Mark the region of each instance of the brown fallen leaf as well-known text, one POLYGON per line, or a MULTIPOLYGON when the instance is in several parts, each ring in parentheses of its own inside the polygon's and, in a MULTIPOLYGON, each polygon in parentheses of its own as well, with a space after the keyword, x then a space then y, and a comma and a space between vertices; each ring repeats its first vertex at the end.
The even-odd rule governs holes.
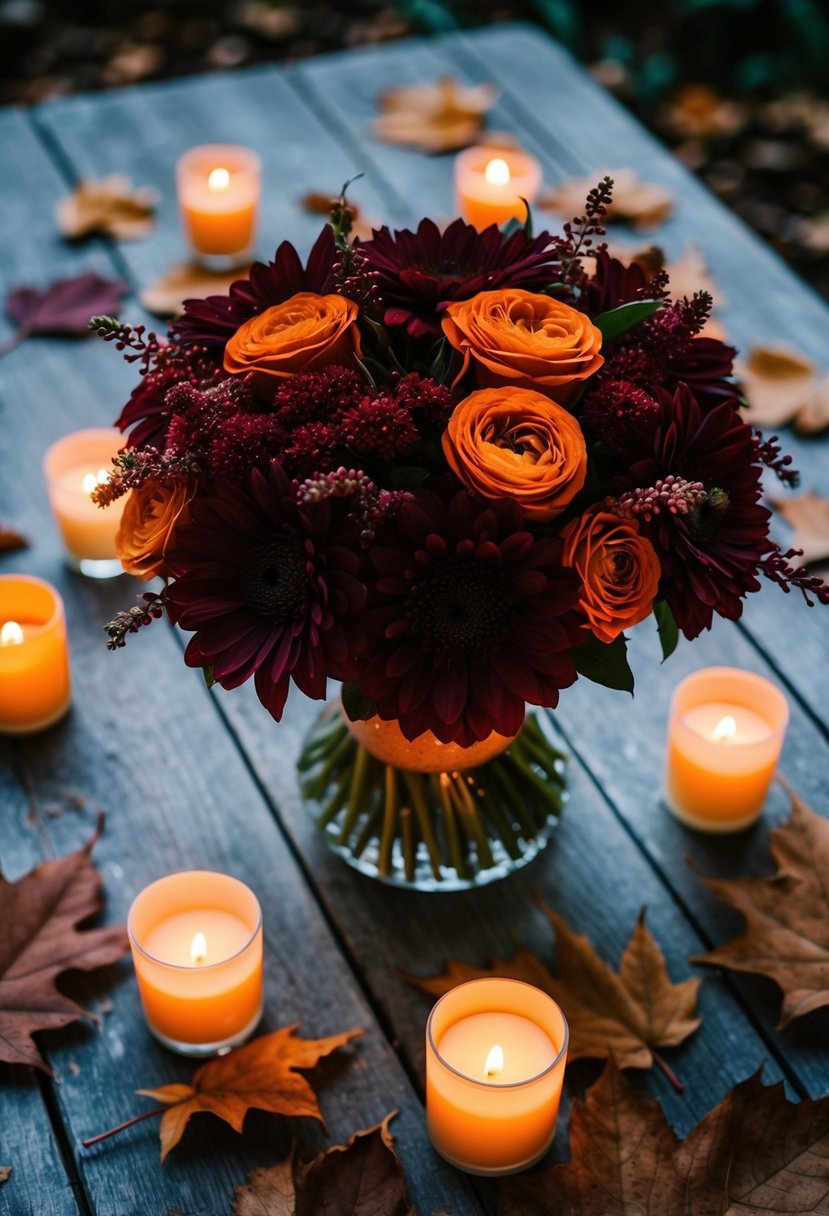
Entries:
POLYGON ((770 849, 778 870, 774 875, 758 879, 704 880, 707 887, 743 915, 747 926, 741 936, 706 954, 693 957, 692 962, 767 976, 779 986, 784 998, 778 1030, 794 1019, 829 1003, 829 889, 826 882, 829 871, 829 820, 811 810, 802 799, 793 794, 790 821, 770 832, 770 849))
POLYGON ((33 1066, 50 1072, 31 1036, 37 1031, 55 1029, 92 1015, 57 989, 56 979, 69 970, 92 971, 115 962, 128 950, 127 933, 122 925, 83 930, 77 927, 102 909, 102 880, 91 859, 91 851, 100 834, 104 818, 100 816, 94 836, 78 851, 59 860, 45 862, 13 884, 0 877, 0 1019, 0 1060, 33 1066))
POLYGON ((471 87, 462 85, 451 76, 444 76, 435 82, 401 86, 381 93, 378 100, 381 115, 374 124, 373 132, 376 138, 433 153, 439 153, 463 148, 475 143, 483 127, 484 116, 497 100, 497 92, 491 85, 484 83, 471 87))
POLYGON ((0 1166, 0 1185, 4 1184, 8 1180, 11 1175, 13 1166, 0 1166))
POLYGON ((6 525, 0 522, 0 553, 26 549, 30 547, 30 543, 26 537, 9 525, 6 525))
POLYGON ((253 1171, 246 1185, 235 1188, 234 1216, 331 1216, 416 1216, 416 1210, 408 1202, 405 1180, 388 1125, 398 1112, 393 1112, 375 1127, 355 1133, 345 1145, 329 1148, 307 1163, 298 1162, 293 1154, 279 1165, 253 1171))
MULTIPOLYGON (((606 172, 614 181, 612 202, 607 211, 607 222, 621 221, 629 223, 638 230, 659 226, 673 211, 673 194, 669 188, 657 183, 647 183, 640 180, 633 169, 623 168, 606 172)), ((546 190, 538 200, 538 206, 558 213, 568 220, 583 213, 586 196, 604 176, 604 171, 582 179, 571 179, 546 190)))
POLYGON ((783 1082, 764 1087, 759 1071, 739 1084, 680 1141, 669 1125, 658 1103, 639 1094, 610 1061, 598 1081, 588 1091, 585 1101, 575 1101, 570 1118, 570 1161, 532 1175, 518 1175, 499 1182, 498 1216, 676 1216, 743 1216, 748 1214, 829 1213, 829 1097, 792 1103, 786 1097, 783 1082))
POLYGON ((247 1112, 253 1108, 287 1116, 313 1118, 324 1124, 314 1091, 298 1070, 313 1069, 321 1059, 365 1032, 356 1029, 319 1040, 305 1040, 295 1036, 296 1024, 256 1038, 225 1055, 210 1060, 196 1071, 191 1084, 177 1083, 136 1092, 161 1102, 161 1106, 134 1117, 119 1126, 83 1141, 84 1148, 96 1144, 140 1121, 160 1114, 161 1163, 181 1139, 192 1115, 199 1113, 213 1113, 241 1134, 247 1112))
POLYGON ((792 547, 802 550, 802 561, 805 565, 829 560, 829 499, 821 497, 812 490, 795 497, 780 500, 772 499, 772 504, 794 529, 794 535, 791 540, 792 547))
POLYGON ((406 976, 407 981, 437 997, 465 980, 495 975, 524 980, 551 994, 564 1011, 570 1028, 569 1059, 614 1057, 620 1067, 649 1068, 656 1061, 675 1086, 682 1087, 655 1049, 680 1045, 702 1022, 694 1012, 700 980, 691 979, 672 984, 661 951, 646 926, 642 912, 624 953, 618 975, 596 954, 586 936, 574 934, 554 910, 540 903, 555 932, 558 972, 556 976, 532 952, 522 949, 510 963, 496 958, 488 968, 478 969, 459 962, 449 962, 446 975, 429 979, 406 976))
POLYGON ((210 271, 195 263, 181 263, 173 266, 168 272, 140 291, 139 296, 142 305, 149 311, 161 317, 178 316, 183 310, 184 301, 190 299, 202 299, 210 295, 226 295, 231 285, 247 275, 249 268, 244 267, 225 272, 210 271))
POLYGON ((706 84, 690 82, 680 87, 667 107, 663 116, 665 123, 677 134, 688 137, 712 137, 732 134, 740 129, 747 121, 747 106, 723 96, 706 84))
MULTIPOLYGON (((374 229, 381 227, 381 222, 373 217, 364 214, 358 204, 349 199, 348 206, 353 215, 350 235, 360 240, 370 240, 374 229)), ((330 217, 333 206, 339 201, 336 197, 328 195, 323 192, 312 191, 307 194, 300 200, 300 204, 304 210, 310 213, 330 217)))
POLYGON ((735 368, 748 403, 747 418, 751 423, 761 427, 774 428, 792 421, 797 431, 808 435, 815 434, 829 426, 829 376, 821 375, 812 361, 806 356, 793 348, 780 345, 755 347, 750 353, 746 361, 735 368))
POLYGON ((56 205, 55 214, 57 225, 63 236, 70 240, 77 240, 93 234, 105 235, 123 241, 142 239, 149 235, 154 225, 153 213, 158 203, 158 192, 152 187, 134 188, 130 179, 122 175, 115 174, 99 180, 81 181, 73 192, 60 200, 56 205))

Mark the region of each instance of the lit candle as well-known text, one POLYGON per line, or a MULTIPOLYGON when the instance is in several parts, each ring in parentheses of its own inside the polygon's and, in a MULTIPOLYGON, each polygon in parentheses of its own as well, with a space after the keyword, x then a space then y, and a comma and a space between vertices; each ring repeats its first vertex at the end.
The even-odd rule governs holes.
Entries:
POLYGON ((124 444, 123 436, 117 430, 105 428, 91 428, 67 435, 49 448, 44 459, 44 469, 52 509, 62 534, 69 564, 74 569, 92 578, 109 578, 122 573, 122 566, 116 555, 115 537, 119 526, 124 503, 124 498, 104 508, 97 506, 90 497, 97 485, 108 480, 112 458, 124 444))
POLYGON ((758 818, 779 758, 788 719, 788 707, 785 697, 773 684, 756 674, 726 667, 701 670, 683 680, 674 692, 669 725, 666 782, 666 799, 669 809, 683 824, 701 831, 716 833, 736 831, 748 826, 758 818))
POLYGON ((252 258, 255 237, 260 189, 260 160, 251 149, 230 145, 201 145, 190 150, 179 160, 177 170, 178 197, 184 228, 196 258, 210 269, 224 270, 243 265, 252 258))
POLYGON ((0 732, 8 734, 30 733, 46 728, 63 716, 70 704, 71 690, 65 617, 62 599, 54 588, 39 578, 16 575, 0 575, 0 732))
POLYGON ((128 917, 128 930, 139 989, 148 1026, 157 1039, 170 1049, 186 1055, 203 1056, 223 1052, 243 1042, 254 1030, 262 1015, 262 964, 263 942, 261 909, 253 892, 237 879, 208 870, 173 874, 151 884, 135 898, 128 917))
POLYGON ((470 1173, 485 1175, 514 1173, 529 1167, 546 1153, 554 1136, 566 1060, 568 1032, 565 1017, 559 1007, 547 994, 523 982, 504 979, 479 979, 456 987, 437 1001, 428 1020, 426 1036, 427 1125, 433 1146, 450 1163, 470 1173))
POLYGON ((542 171, 539 162, 527 153, 514 148, 474 147, 460 153, 455 162, 455 180, 457 207, 463 218, 480 230, 492 224, 502 225, 514 217, 522 221, 527 217, 523 199, 532 204, 538 195, 542 180, 542 171))

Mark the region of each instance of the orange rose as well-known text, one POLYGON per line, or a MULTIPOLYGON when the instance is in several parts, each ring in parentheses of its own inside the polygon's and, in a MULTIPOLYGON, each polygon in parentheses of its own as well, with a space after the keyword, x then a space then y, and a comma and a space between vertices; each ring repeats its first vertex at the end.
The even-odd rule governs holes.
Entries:
POLYGON ((303 291, 253 317, 242 325, 226 344, 224 356, 224 369, 231 374, 253 372, 264 387, 276 387, 274 379, 287 378, 299 372, 313 371, 335 363, 352 363, 352 355, 361 353, 359 330, 356 323, 359 311, 357 304, 341 295, 319 295, 303 291))
POLYGON ((587 465, 586 445, 580 426, 572 415, 540 393, 528 388, 508 387, 475 391, 458 404, 450 418, 442 439, 443 452, 451 469, 466 486, 489 498, 511 497, 521 505, 528 517, 541 521, 551 519, 562 511, 584 485, 587 465))
POLYGON ((187 522, 189 506, 196 490, 190 481, 177 481, 171 487, 148 479, 140 488, 132 490, 126 501, 119 528, 115 538, 116 552, 126 572, 145 579, 164 573, 165 559, 178 524, 187 522))
POLYGON ((549 296, 514 288, 482 292, 470 299, 449 304, 442 321, 443 331, 450 344, 465 356, 461 374, 473 363, 477 383, 482 387, 496 387, 506 383, 531 387, 563 403, 573 396, 576 382, 585 380, 600 368, 604 360, 600 353, 602 333, 585 314, 549 296))
POLYGON ((609 644, 622 632, 649 616, 658 587, 661 571, 657 555, 649 540, 640 534, 636 521, 622 518, 602 510, 593 510, 573 520, 563 531, 564 548, 563 561, 577 571, 582 583, 579 605, 597 639, 609 644))

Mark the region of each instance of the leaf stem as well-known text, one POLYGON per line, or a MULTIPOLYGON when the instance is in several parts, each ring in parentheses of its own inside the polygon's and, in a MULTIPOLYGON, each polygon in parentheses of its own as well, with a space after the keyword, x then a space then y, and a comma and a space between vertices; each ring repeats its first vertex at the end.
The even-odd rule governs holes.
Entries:
POLYGON ((106 1131, 95 1136, 82 1141, 82 1146, 87 1149, 138 1123, 149 1118, 154 1117, 163 1113, 169 1108, 166 1106, 160 1106, 135 1116, 124 1122, 106 1131))
POLYGON ((654 1061, 661 1069, 676 1092, 680 1094, 684 1092, 684 1085, 677 1076, 665 1060, 656 1052, 651 1049, 654 1061))

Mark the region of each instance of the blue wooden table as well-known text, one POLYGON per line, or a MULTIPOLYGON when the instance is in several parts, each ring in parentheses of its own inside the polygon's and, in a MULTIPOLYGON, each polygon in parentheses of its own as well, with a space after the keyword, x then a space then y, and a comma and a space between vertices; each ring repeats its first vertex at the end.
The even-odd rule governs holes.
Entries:
MULTIPOLYGON (((73 985, 73 992, 102 1015, 100 1029, 74 1025, 44 1045, 55 1079, 0 1067, 0 1162, 14 1167, 0 1194, 0 1214, 17 1216, 219 1216, 231 1210, 231 1193, 253 1167, 282 1160, 295 1136, 305 1157, 400 1108, 395 1130, 413 1201, 424 1216, 447 1206, 455 1216, 493 1211, 493 1189, 450 1170, 428 1147, 422 1109, 425 999, 406 986, 396 969, 434 975, 451 956, 479 964, 521 942, 552 958, 549 928, 531 898, 538 891, 615 966, 643 904, 675 980, 694 972, 687 958, 731 937, 740 921, 704 888, 686 859, 713 875, 769 873, 768 828, 787 813, 787 798, 776 788, 759 827, 733 838, 700 838, 679 827, 659 805, 665 728, 670 693, 680 677, 703 665, 730 663, 769 675, 786 690, 792 714, 781 770, 813 807, 829 814, 829 617, 769 588, 749 604, 741 624, 723 623, 662 667, 652 626, 635 631, 630 648, 640 690, 634 701, 583 682, 564 696, 553 726, 570 756, 571 800, 552 845, 522 874, 476 893, 430 897, 382 887, 351 872, 316 840, 298 800, 293 764, 315 706, 298 700, 278 729, 248 689, 217 695, 181 663, 181 640, 163 629, 151 642, 139 636, 117 657, 105 651, 100 624, 133 601, 130 580, 95 585, 65 571, 39 468, 46 445, 72 428, 110 423, 132 383, 132 375, 102 343, 33 339, 0 361, 0 515, 33 537, 33 549, 4 558, 2 569, 32 572, 58 584, 66 600, 75 682, 74 709, 63 723, 40 737, 0 743, 0 868, 10 879, 88 839, 98 807, 107 810, 107 826, 95 853, 107 885, 107 920, 122 920, 135 893, 160 874, 191 867, 219 868, 245 879, 263 902, 266 933, 266 1029, 297 1021, 313 1037, 363 1025, 365 1038, 319 1071, 329 1139, 311 1123, 251 1114, 243 1138, 209 1117, 200 1117, 163 1170, 154 1126, 147 1122, 86 1152, 79 1142, 141 1110, 136 1088, 191 1078, 192 1066, 158 1047, 146 1031, 130 966, 73 985)), ((701 249, 726 297, 720 313, 731 337, 742 346, 790 340, 819 362, 826 359, 829 314, 824 305, 555 45, 528 26, 498 26, 479 33, 345 54, 303 63, 60 101, 31 110, 0 112, 0 279, 4 288, 92 269, 124 278, 134 295, 182 256, 172 177, 176 158, 195 142, 232 141, 253 145, 263 158, 262 256, 287 236, 306 251, 320 224, 297 204, 308 190, 333 192, 356 171, 366 173, 353 192, 367 213, 399 226, 452 212, 452 160, 379 144, 370 135, 380 89, 452 73, 464 81, 494 80, 500 91, 491 127, 514 132, 543 163, 547 182, 627 165, 673 189, 677 207, 657 238, 675 255, 691 240, 701 249), (54 230, 53 204, 77 180, 118 171, 161 191, 160 223, 146 242, 67 247, 54 230)), ((659 1073, 636 1075, 682 1134, 764 1060, 767 1080, 784 1078, 793 1097, 829 1091, 829 1013, 823 1010, 777 1033, 778 994, 770 982, 707 971, 700 995, 703 1028, 669 1058, 687 1086, 679 1096, 659 1073)), ((807 488, 828 492, 827 442, 785 434, 807 488)), ((568 1098, 592 1080, 595 1067, 572 1067, 555 1154, 565 1153, 568 1098)), ((145 320, 134 298, 122 315, 145 320)))

